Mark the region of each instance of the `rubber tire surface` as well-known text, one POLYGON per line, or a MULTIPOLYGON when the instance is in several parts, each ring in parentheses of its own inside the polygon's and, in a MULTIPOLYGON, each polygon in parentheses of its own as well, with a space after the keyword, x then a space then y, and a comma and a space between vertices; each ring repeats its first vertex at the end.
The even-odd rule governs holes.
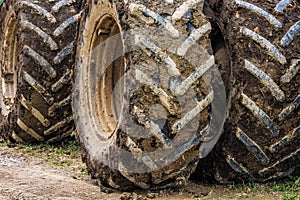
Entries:
MULTIPOLYGON (((104 0, 101 1, 88 1, 86 7, 86 15, 83 20, 78 53, 78 70, 73 101, 73 109, 76 115, 75 121, 82 148, 82 156, 92 176, 101 180, 102 185, 122 190, 132 189, 138 187, 145 189, 150 188, 176 187, 184 184, 200 159, 202 153, 207 154, 215 144, 219 135, 215 133, 209 136, 205 135, 210 121, 210 115, 209 110, 213 95, 208 86, 201 76, 196 78, 188 89, 195 91, 198 103, 187 105, 182 114, 178 110, 178 96, 189 96, 186 91, 176 97, 166 85, 153 86, 157 80, 169 82, 170 75, 161 68, 161 74, 168 75, 166 80, 156 72, 156 68, 146 67, 159 64, 165 68, 169 61, 176 63, 177 69, 184 78, 189 77, 196 68, 181 57, 190 54, 189 58, 204 68, 214 68, 214 58, 210 56, 211 50, 209 38, 210 24, 202 13, 201 1, 188 1, 169 3, 158 1, 128 1, 125 5, 123 1, 112 2, 104 0), (141 75, 140 81, 141 87, 136 88, 125 103, 117 102, 117 104, 128 105, 129 112, 124 111, 121 123, 126 125, 125 131, 118 128, 105 131, 111 124, 104 124, 112 114, 102 115, 104 109, 99 112, 93 107, 96 103, 92 100, 98 95, 93 96, 97 87, 95 74, 102 70, 89 67, 97 65, 93 58, 89 62, 89 56, 98 54, 92 52, 101 42, 92 39, 110 33, 109 29, 113 21, 117 26, 114 30, 119 29, 121 40, 126 50, 133 46, 134 51, 126 52, 124 60, 126 68, 124 71, 136 70, 144 72, 148 77, 141 75), (198 39, 192 38, 193 43, 202 45, 202 52, 192 48, 183 53, 173 52, 164 50, 169 45, 168 41, 159 41, 160 34, 171 39, 170 46, 175 43, 179 47, 190 35, 192 30, 198 30, 198 28, 205 28, 201 35, 198 39), (199 127, 190 127, 195 129, 191 135, 173 131, 172 126, 191 111, 198 113, 188 121, 199 123, 199 127), (167 112, 165 118, 162 113, 155 113, 166 121, 163 126, 159 126, 159 119, 149 115, 153 104, 164 107, 167 112), (167 149, 152 157, 145 154, 158 151, 169 142, 175 142, 177 136, 177 142, 181 141, 181 147, 172 151, 167 149), (168 21, 176 9, 189 7, 178 19, 174 19, 174 23, 168 21), (132 118, 142 129, 142 135, 132 134, 135 130, 129 125, 132 118), (168 159, 168 165, 156 169, 155 164, 168 159), (106 26, 100 26, 106 15, 112 18, 106 26), (128 37, 124 32, 137 29, 138 31, 128 37), (184 37, 184 41, 175 40, 181 33, 184 37), (204 108, 199 111, 192 111, 201 107, 199 102, 204 108), (127 157, 121 153, 121 151, 126 152, 127 157), (147 136, 155 132, 151 138, 147 136), (201 149, 202 144, 208 145, 201 149), (136 38, 143 38, 137 42, 136 38), (156 77, 155 81, 150 77, 156 77), (167 96, 162 95, 164 92, 167 96), (163 48, 160 44, 164 44, 163 48)), ((101 59, 101 52, 111 52, 105 48, 111 47, 108 42, 103 50, 98 51, 101 59)), ((106 62, 100 59, 99 62, 106 63, 111 63, 113 59, 106 62)), ((117 51, 122 51, 122 47, 116 47, 117 51)), ((136 79, 133 74, 132 80, 136 79)), ((190 123, 185 120, 186 124, 190 123)), ((192 97, 189 101, 193 101, 192 97)))
POLYGON ((300 20, 300 9, 299 2, 293 1, 245 1, 233 0, 224 3, 220 10, 220 16, 228 45, 231 50, 233 75, 231 83, 231 107, 224 133, 215 149, 208 157, 206 162, 211 164, 206 166, 200 166, 198 171, 200 175, 208 174, 216 180, 222 183, 229 183, 235 181, 255 181, 262 182, 282 178, 292 173, 295 167, 299 165, 300 147, 300 122, 299 118, 300 90, 300 38, 299 34, 300 20))
POLYGON ((3 18, 2 29, 4 34, 1 37, 1 60, 2 78, 3 82, 8 81, 13 81, 16 88, 12 98, 6 99, 7 96, 1 95, 2 104, 1 133, 8 140, 12 142, 51 142, 58 141, 70 135, 74 128, 71 107, 72 82, 71 80, 73 72, 74 54, 76 47, 75 41, 80 14, 81 1, 39 1, 36 3, 26 1, 8 1, 4 4, 8 9, 6 18, 3 18), (7 80, 6 75, 14 76, 13 80, 7 80), (16 44, 15 48, 12 47, 13 43, 8 40, 15 40, 16 44), (8 60, 14 60, 14 67, 12 62, 9 63, 8 60), (8 69, 16 68, 10 73, 8 69), (12 27, 16 27, 14 31, 12 27))

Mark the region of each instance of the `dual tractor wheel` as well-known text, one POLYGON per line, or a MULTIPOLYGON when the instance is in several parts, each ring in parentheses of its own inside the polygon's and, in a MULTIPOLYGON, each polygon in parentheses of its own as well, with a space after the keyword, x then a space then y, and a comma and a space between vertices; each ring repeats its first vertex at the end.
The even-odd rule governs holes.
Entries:
POLYGON ((1 134, 5 139, 18 142, 58 141, 67 136, 74 130, 73 120, 82 149, 82 156, 92 176, 101 180, 103 185, 123 190, 139 187, 144 189, 182 186, 194 171, 198 178, 209 177, 223 183, 235 181, 265 181, 281 178, 291 173, 299 161, 300 132, 299 121, 299 78, 300 53, 299 48, 300 14, 299 3, 295 1, 258 2, 250 0, 210 1, 196 0, 174 1, 111 1, 107 0, 91 1, 69 0, 38 2, 16 0, 4 3, 1 8, 2 31, 0 47, 1 73, 1 134))
POLYGON ((231 53, 232 69, 230 103, 229 115, 220 141, 214 150, 208 158, 210 165, 204 166, 207 161, 203 161, 203 168, 199 167, 199 174, 213 176, 218 182, 227 183, 234 181, 252 181, 262 182, 279 179, 287 176, 292 173, 299 162, 300 154, 300 122, 299 118, 300 92, 300 76, 299 72, 300 66, 300 6, 298 1, 279 1, 265 2, 232 0, 223 4, 223 10, 219 10, 220 16, 223 20, 223 27, 225 38, 231 53))
POLYGON ((76 34, 79 20, 81 15, 80 10, 81 6, 78 2, 62 1, 41 1, 37 4, 27 0, 14 0, 12 1, 5 1, 1 8, 1 20, 2 30, 0 46, 1 78, 0 85, 1 91, 0 95, 1 111, 1 135, 6 139, 15 142, 50 142, 59 141, 70 134, 74 130, 72 110, 71 109, 71 100, 74 54, 76 47, 76 34))

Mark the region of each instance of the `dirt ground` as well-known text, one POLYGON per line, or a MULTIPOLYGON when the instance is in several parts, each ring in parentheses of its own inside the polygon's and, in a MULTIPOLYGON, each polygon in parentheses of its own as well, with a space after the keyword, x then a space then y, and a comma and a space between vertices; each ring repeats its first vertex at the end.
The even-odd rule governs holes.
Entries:
POLYGON ((169 199, 176 200, 195 199, 193 200, 208 199, 295 199, 299 198, 285 198, 289 194, 286 192, 271 191, 274 186, 257 184, 221 186, 222 185, 207 185, 195 183, 190 181, 184 188, 174 190, 152 191, 137 191, 128 193, 116 192, 101 192, 100 188, 95 180, 91 180, 87 173, 86 165, 81 162, 79 150, 77 146, 72 144, 66 147, 40 146, 30 146, 20 145, 9 147, 5 143, 0 143, 0 200, 19 199, 77 199, 130 200, 140 200, 151 199, 164 200, 169 199))

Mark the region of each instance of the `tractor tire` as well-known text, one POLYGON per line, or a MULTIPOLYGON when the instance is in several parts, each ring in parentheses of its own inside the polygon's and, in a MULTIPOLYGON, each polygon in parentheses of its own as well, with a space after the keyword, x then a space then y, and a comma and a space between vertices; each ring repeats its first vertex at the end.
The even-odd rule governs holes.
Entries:
POLYGON ((86 5, 79 38, 80 44, 78 48, 78 61, 73 99, 73 109, 75 116, 75 124, 82 148, 83 161, 87 164, 90 174, 95 178, 100 179, 102 185, 120 190, 126 190, 135 188, 154 189, 172 187, 178 187, 184 184, 194 170, 199 160, 208 154, 219 138, 225 118, 226 97, 221 77, 216 73, 209 37, 211 26, 202 13, 203 1, 139 1, 118 1, 112 2, 108 0, 93 1, 89 0, 86 5), (224 100, 222 106, 213 106, 215 99, 224 100))
POLYGON ((81 1, 72 1, 74 0, 62 1, 57 0, 51 1, 38 1, 34 3, 28 0, 14 0, 3 3, 7 9, 6 14, 2 19, 2 32, 0 44, 1 76, 1 93, 0 97, 1 107, 1 134, 7 140, 13 142, 53 142, 58 141, 70 135, 74 129, 72 112, 71 108, 72 80, 74 58, 74 54, 76 46, 75 40, 80 16, 81 1))
POLYGON ((221 183, 253 181, 262 182, 279 179, 287 176, 292 173, 295 168, 299 164, 300 152, 300 122, 299 118, 300 92, 300 76, 299 72, 300 66, 300 6, 298 1, 283 1, 231 0, 223 5, 220 10, 222 14, 220 16, 228 45, 230 49, 232 58, 231 107, 228 121, 225 127, 225 131, 215 149, 207 158, 206 163, 212 163, 207 166, 199 166, 198 172, 200 176, 206 174, 211 176, 221 183))

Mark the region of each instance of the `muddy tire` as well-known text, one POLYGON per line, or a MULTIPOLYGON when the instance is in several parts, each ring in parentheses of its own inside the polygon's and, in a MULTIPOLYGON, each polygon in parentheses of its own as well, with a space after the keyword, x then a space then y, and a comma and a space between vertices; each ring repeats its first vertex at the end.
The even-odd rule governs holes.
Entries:
MULTIPOLYGON (((228 45, 231 49, 232 57, 232 99, 228 122, 220 142, 209 158, 212 165, 205 168, 207 172, 220 182, 226 183, 234 181, 267 181, 281 178, 290 174, 299 163, 300 151, 300 122, 299 118, 300 92, 300 39, 299 35, 300 25, 300 9, 299 2, 293 1, 248 1, 233 0, 223 6, 221 18, 223 24, 228 45)), ((201 175, 206 174, 202 170, 204 166, 200 166, 199 171, 201 175)))
MULTIPOLYGON (((78 52, 78 68, 73 101, 73 109, 76 116, 75 123, 83 150, 82 155, 92 176, 101 180, 102 185, 122 190, 138 187, 145 189, 150 188, 157 188, 174 187, 183 185, 201 158, 207 155, 219 138, 224 118, 222 114, 218 115, 218 120, 210 111, 216 95, 218 100, 226 96, 222 81, 214 70, 214 62, 208 37, 211 27, 202 13, 203 1, 186 1, 182 2, 162 1, 133 1, 112 3, 107 0, 88 1, 82 27, 78 52), (209 126, 213 120, 221 123, 214 126, 209 126), (216 86, 221 92, 213 91, 216 86)), ((221 113, 225 113, 223 109, 227 101, 223 101, 223 107, 216 109, 221 113)))
POLYGON ((32 3, 32 1, 6 1, 5 5, 7 8, 6 17, 2 18, 2 28, 0 56, 1 64, 1 133, 8 140, 15 142, 52 142, 60 140, 70 135, 74 128, 71 108, 72 80, 73 69, 76 32, 78 26, 77 22, 81 15, 79 11, 81 1, 38 1, 38 3, 32 3))

